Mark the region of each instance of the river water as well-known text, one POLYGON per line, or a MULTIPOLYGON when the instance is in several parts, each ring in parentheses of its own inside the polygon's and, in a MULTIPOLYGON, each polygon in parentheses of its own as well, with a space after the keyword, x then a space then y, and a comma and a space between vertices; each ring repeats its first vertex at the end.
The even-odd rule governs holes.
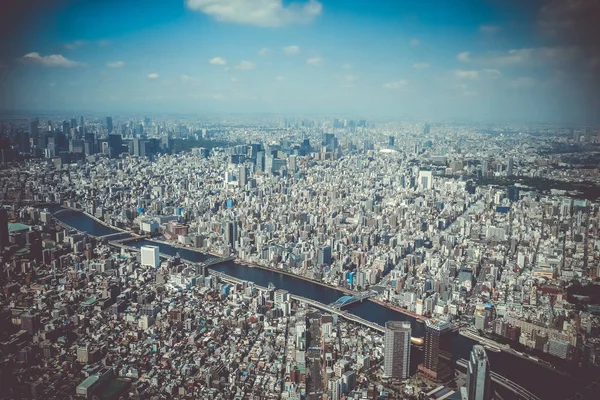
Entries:
MULTIPOLYGON (((487 351, 491 369, 527 389, 542 399, 562 399, 575 392, 577 387, 582 382, 576 382, 576 378, 566 378, 551 370, 530 361, 502 352, 487 351)), ((278 288, 327 304, 333 302, 345 293, 308 281, 273 271, 241 265, 230 261, 210 267, 216 270, 243 280, 250 281, 265 287, 271 282, 278 288)), ((384 325, 388 321, 395 320, 410 321, 413 331, 411 336, 424 337, 424 324, 412 317, 369 301, 364 301, 350 306, 347 311, 372 322, 384 325)), ((57 218, 75 228, 94 236, 100 236, 118 232, 95 221, 84 214, 72 211, 65 211, 58 214, 57 218)), ((139 248, 144 245, 155 245, 160 247, 160 252, 169 255, 179 254, 183 259, 195 262, 209 261, 213 256, 148 240, 142 240, 131 245, 139 248)), ((454 333, 451 342, 451 350, 454 359, 462 358, 468 359, 472 346, 477 342, 454 333)), ((422 351, 412 351, 411 363, 414 367, 423 356, 422 351)), ((52 211, 59 210, 55 207, 52 211)))

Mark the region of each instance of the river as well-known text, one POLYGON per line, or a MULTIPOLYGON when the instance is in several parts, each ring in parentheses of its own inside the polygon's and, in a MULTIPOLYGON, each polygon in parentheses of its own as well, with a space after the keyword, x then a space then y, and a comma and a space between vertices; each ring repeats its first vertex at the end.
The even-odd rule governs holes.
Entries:
MULTIPOLYGON (((542 399, 557 399, 564 398, 573 393, 582 382, 576 382, 576 378, 568 378, 535 363, 503 352, 499 353, 488 351, 488 357, 493 371, 511 380, 530 391, 542 399)), ((247 280, 266 287, 271 282, 278 288, 327 304, 332 302, 345 294, 341 292, 312 282, 269 270, 237 264, 231 261, 211 266, 211 268, 243 280, 247 280)), ((369 301, 364 301, 350 306, 347 311, 372 322, 384 325, 386 321, 395 320, 410 321, 413 331, 412 336, 424 337, 424 325, 412 317, 369 301)), ((69 211, 59 213, 57 217, 64 222, 93 236, 100 236, 117 232, 117 231, 100 224, 82 213, 69 211)), ((194 251, 148 240, 143 240, 132 244, 138 248, 144 245, 155 245, 160 247, 161 253, 171 255, 178 253, 184 259, 195 262, 209 261, 213 256, 194 251)), ((454 359, 463 358, 468 359, 470 351, 475 342, 458 334, 453 334, 451 342, 451 350, 454 359)), ((413 351, 411 363, 414 367, 423 355, 422 351, 413 351)))

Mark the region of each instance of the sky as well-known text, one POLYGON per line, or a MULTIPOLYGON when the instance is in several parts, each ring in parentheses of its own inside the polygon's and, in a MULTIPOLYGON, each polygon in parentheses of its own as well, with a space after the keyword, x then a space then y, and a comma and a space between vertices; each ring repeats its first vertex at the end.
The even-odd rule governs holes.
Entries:
POLYGON ((0 6, 0 36, 11 39, 0 41, 0 110, 127 113, 251 113, 395 118, 402 119, 555 122, 583 125, 600 123, 600 27, 600 0, 296 0, 5 0, 0 6))

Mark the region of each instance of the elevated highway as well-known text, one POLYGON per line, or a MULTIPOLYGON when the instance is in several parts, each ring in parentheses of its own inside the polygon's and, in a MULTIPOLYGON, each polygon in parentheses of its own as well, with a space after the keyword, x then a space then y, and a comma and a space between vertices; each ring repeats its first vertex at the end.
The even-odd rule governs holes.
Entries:
MULTIPOLYGON (((491 371, 490 375, 492 382, 500 385, 517 395, 519 399, 530 400, 541 400, 539 398, 524 388, 505 377, 491 371)), ((462 358, 456 361, 456 363, 459 366, 466 369, 468 368, 468 361, 462 358)))

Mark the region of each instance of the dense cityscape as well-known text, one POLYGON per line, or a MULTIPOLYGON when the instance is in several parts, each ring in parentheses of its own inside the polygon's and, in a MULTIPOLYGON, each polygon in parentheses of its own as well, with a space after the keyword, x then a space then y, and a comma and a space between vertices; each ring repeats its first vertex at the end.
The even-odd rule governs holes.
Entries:
POLYGON ((0 133, 0 399, 176 400, 578 400, 597 399, 600 388, 600 29, 600 0, 421 0, 417 1, 319 0, 85 0, 6 0, 0 4, 0 133))
POLYGON ((508 374, 499 353, 518 360, 551 377, 561 377, 564 395, 574 394, 577 383, 597 375, 598 348, 599 207, 593 191, 599 183, 597 169, 585 169, 600 139, 597 131, 547 127, 485 127, 423 123, 396 123, 346 119, 270 118, 249 122, 79 116, 72 119, 14 119, 3 123, 2 175, 3 319, 3 384, 13 396, 118 398, 124 394, 139 398, 336 398, 492 398, 547 398, 547 391, 508 374), (368 303, 388 310, 391 320, 359 310, 368 303), (280 284, 281 277, 311 283, 311 290, 296 284, 280 284), (470 343, 466 353, 451 342, 457 335, 470 343), (246 276, 244 270, 267 274, 259 280, 246 276))

